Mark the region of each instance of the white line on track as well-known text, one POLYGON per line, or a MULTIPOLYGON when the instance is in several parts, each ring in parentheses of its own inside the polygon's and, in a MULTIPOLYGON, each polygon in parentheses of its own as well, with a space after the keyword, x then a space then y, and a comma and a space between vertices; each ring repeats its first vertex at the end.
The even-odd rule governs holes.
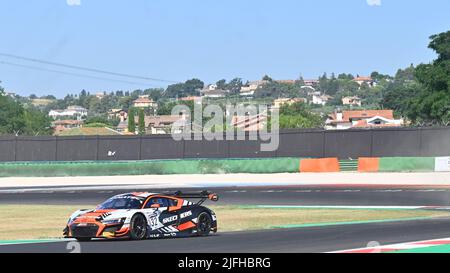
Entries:
MULTIPOLYGON (((424 206, 312 206, 290 205, 259 205, 256 207, 265 208, 318 208, 339 209, 390 209, 409 210, 424 209, 428 207, 424 206)), ((441 207, 444 208, 446 207, 441 207)))

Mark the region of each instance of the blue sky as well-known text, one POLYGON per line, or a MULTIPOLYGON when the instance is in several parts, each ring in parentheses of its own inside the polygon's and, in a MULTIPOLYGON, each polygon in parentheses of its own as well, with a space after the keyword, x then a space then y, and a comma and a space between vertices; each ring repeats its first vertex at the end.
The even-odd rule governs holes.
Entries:
MULTIPOLYGON (((429 35, 450 30, 450 1, 446 0, 301 0, 219 0, 11 0, 0 2, 0 52, 56 62, 174 81, 182 81, 194 77, 210 82, 237 77, 250 80, 259 79, 266 73, 277 79, 295 79, 301 74, 306 78, 315 78, 324 72, 343 72, 364 75, 374 70, 392 74, 398 69, 413 63, 429 62, 436 56, 427 47, 429 35)), ((0 84, 8 90, 22 95, 37 94, 54 94, 61 97, 68 93, 78 92, 83 88, 91 92, 119 90, 166 86, 166 83, 117 77, 28 62, 0 56, 0 84), (4 64, 5 62, 134 82, 129 83, 78 77, 28 69, 4 64)))

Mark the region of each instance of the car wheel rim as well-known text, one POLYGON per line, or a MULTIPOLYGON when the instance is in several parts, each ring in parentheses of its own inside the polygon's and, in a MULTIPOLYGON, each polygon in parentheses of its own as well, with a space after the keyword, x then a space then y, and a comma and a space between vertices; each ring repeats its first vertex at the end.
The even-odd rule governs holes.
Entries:
POLYGON ((138 238, 142 238, 145 235, 146 231, 145 222, 143 218, 141 217, 139 217, 135 219, 133 227, 133 231, 134 235, 138 238))
POLYGON ((199 230, 204 233, 205 232, 209 231, 210 227, 210 219, 206 216, 202 216, 201 218, 200 216, 199 223, 199 230))

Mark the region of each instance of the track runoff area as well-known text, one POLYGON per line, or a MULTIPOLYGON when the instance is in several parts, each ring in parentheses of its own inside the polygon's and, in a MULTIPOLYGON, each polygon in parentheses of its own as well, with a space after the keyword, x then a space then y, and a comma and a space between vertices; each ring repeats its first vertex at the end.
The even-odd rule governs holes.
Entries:
POLYGON ((208 252, 213 253, 274 253, 278 252, 307 253, 393 253, 416 252, 423 253, 450 252, 450 175, 446 173, 419 173, 409 174, 389 173, 363 174, 353 173, 338 173, 334 174, 209 175, 112 177, 80 177, 40 179, 34 178, 0 178, 0 211, 10 222, 0 227, 0 253, 59 253, 80 252, 85 253, 140 252, 172 253, 175 248, 178 253, 208 252), (217 212, 219 233, 208 237, 135 241, 123 240, 107 241, 101 240, 79 243, 72 240, 59 238, 68 216, 74 208, 91 208, 113 195, 128 192, 154 192, 193 191, 207 189, 217 193, 220 197, 218 204, 205 204, 217 212), (19 228, 13 224, 28 221, 29 229, 19 228))

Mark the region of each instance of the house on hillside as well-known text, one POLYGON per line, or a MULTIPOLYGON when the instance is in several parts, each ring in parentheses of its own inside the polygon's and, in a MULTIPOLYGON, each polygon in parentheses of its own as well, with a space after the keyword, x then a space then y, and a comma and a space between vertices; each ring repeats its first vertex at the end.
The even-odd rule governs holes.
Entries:
POLYGON ((144 95, 142 96, 138 96, 140 97, 133 101, 133 107, 140 108, 146 108, 150 107, 153 108, 157 108, 157 103, 150 98, 149 97, 148 95, 144 95))
POLYGON ((291 85, 295 84, 296 81, 294 80, 276 80, 274 81, 280 84, 286 84, 291 85))
POLYGON ((242 116, 234 115, 232 118, 231 122, 231 126, 235 128, 240 131, 258 131, 263 130, 268 117, 266 113, 258 113, 260 114, 252 115, 253 116, 247 115, 242 116))
POLYGON ((324 106, 329 100, 334 98, 328 95, 323 95, 315 93, 312 95, 312 99, 311 103, 313 104, 320 105, 324 106))
POLYGON ((202 98, 222 98, 226 96, 229 92, 230 91, 226 90, 216 89, 217 90, 208 91, 204 93, 202 93, 202 98))
MULTIPOLYGON (((146 134, 170 134, 172 129, 173 124, 180 128, 173 133, 181 133, 189 124, 188 120, 186 115, 159 115, 157 116, 145 116, 144 121, 145 122, 146 134)), ((136 128, 138 128, 138 123, 139 119, 136 115, 135 120, 136 128)))
POLYGON ((249 97, 253 96, 255 91, 259 88, 270 82, 266 80, 261 80, 259 81, 253 81, 241 87, 240 94, 240 96, 249 97))
POLYGON ((200 102, 202 101, 202 97, 200 96, 187 96, 189 97, 185 97, 178 99, 181 101, 193 101, 200 102))
POLYGON ((338 129, 363 128, 397 127, 401 127, 404 123, 403 119, 395 119, 393 114, 393 110, 362 110, 342 111, 338 110, 333 113, 329 115, 324 128, 329 130, 338 129))
POLYGON ((60 119, 72 119, 81 120, 86 118, 88 113, 87 109, 84 108, 80 106, 72 105, 74 106, 70 106, 63 110, 56 109, 54 110, 50 110, 49 112, 49 116, 55 120, 60 119))
POLYGON ((54 130, 54 135, 60 135, 63 131, 75 128, 79 128, 82 126, 83 122, 79 120, 57 120, 52 122, 52 127, 54 130))
POLYGON ((281 106, 286 104, 289 105, 300 102, 305 103, 307 103, 307 99, 305 98, 277 98, 279 99, 275 99, 273 105, 274 108, 280 108, 281 106))
POLYGON ((128 118, 128 114, 126 110, 119 108, 117 109, 110 109, 107 114, 108 115, 108 119, 120 119, 118 120, 123 121, 127 119, 128 118))
POLYGON ((371 87, 377 86, 375 80, 370 77, 365 77, 359 76, 355 78, 352 80, 360 85, 360 86, 365 83, 366 84, 371 87))
POLYGON ((304 79, 303 82, 304 82, 304 86, 314 87, 319 84, 319 80, 315 79, 304 79))
POLYGON ((360 98, 356 96, 351 96, 353 97, 343 97, 342 100, 342 104, 344 105, 355 106, 359 106, 359 108, 362 104, 362 102, 360 98))
POLYGON ((101 100, 102 99, 106 96, 106 92, 99 92, 95 94, 95 96, 96 98, 101 100))

